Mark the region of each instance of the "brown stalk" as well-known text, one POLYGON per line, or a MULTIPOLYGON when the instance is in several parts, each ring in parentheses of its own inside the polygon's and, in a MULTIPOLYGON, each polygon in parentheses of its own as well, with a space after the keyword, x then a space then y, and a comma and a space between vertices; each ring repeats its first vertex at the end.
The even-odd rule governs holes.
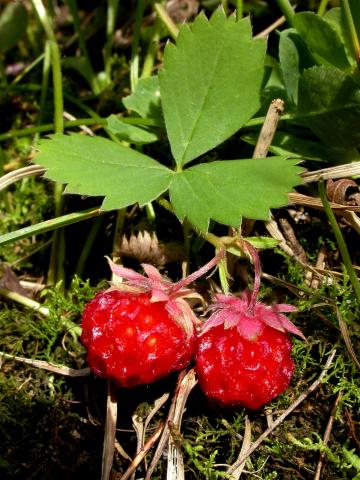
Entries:
MULTIPOLYGON (((341 392, 340 392, 337 397, 327 424, 323 438, 323 446, 327 446, 329 442, 332 429, 333 428, 334 420, 339 403, 342 396, 341 392)), ((322 452, 319 459, 316 470, 314 478, 314 480, 320 480, 322 468, 326 457, 326 453, 322 452)))
POLYGON ((90 375, 90 368, 75 369, 65 366, 59 365, 44 361, 36 360, 31 359, 23 357, 11 355, 0 351, 0 359, 1 357, 23 363, 31 366, 37 368, 49 371, 66 376, 73 377, 84 377, 90 375))
POLYGON ((140 464, 150 449, 151 449, 158 439, 163 431, 165 425, 161 425, 157 430, 153 436, 149 439, 138 453, 126 471, 118 480, 127 480, 133 473, 140 464))

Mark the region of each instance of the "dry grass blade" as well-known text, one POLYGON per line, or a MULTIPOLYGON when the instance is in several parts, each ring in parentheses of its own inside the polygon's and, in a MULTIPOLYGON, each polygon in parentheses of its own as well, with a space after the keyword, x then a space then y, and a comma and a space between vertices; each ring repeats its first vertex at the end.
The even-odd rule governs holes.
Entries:
POLYGON ((257 439, 237 460, 229 469, 227 473, 231 474, 236 471, 239 466, 245 462, 245 461, 260 445, 287 417, 291 413, 318 387, 321 383, 332 363, 336 353, 335 348, 330 354, 326 363, 324 367, 319 376, 304 393, 299 396, 296 401, 292 403, 288 409, 286 409, 284 413, 277 417, 273 424, 262 433, 257 439))
POLYGON ((108 381, 108 390, 107 399, 106 418, 104 440, 103 446, 102 465, 101 480, 109 480, 113 462, 115 443, 116 426, 117 418, 117 390, 114 384, 110 381, 108 381))
POLYGON ((166 423, 162 432, 162 435, 159 442, 156 450, 153 457, 150 465, 146 473, 144 480, 150 480, 153 472, 157 464, 161 457, 163 452, 166 447, 170 433, 169 422, 172 422, 174 418, 176 399, 183 379, 185 375, 185 371, 181 371, 179 374, 178 379, 176 390, 169 411, 166 423))
POLYGON ((349 333, 348 332, 347 326, 342 317, 338 308, 336 308, 336 312, 339 325, 343 338, 349 353, 352 359, 360 371, 360 362, 357 357, 352 345, 349 333))
MULTIPOLYGON (((303 194, 295 193, 289 193, 288 195, 289 203, 294 204, 306 206, 313 208, 323 209, 323 205, 320 198, 308 196, 303 194)), ((360 206, 355 206, 343 205, 333 202, 329 202, 330 206, 335 212, 340 211, 342 215, 346 211, 354 211, 352 212, 360 211, 360 206)))
MULTIPOLYGON (((85 133, 90 136, 95 136, 95 133, 88 127, 84 125, 80 125, 79 128, 80 129, 85 133)), ((64 119, 72 121, 77 120, 77 118, 68 112, 64 111, 63 113, 64 119)))
POLYGON ((49 362, 31 359, 23 357, 11 355, 0 351, 0 357, 13 360, 24 363, 33 367, 49 371, 66 376, 71 377, 84 377, 90 375, 90 368, 74 369, 66 366, 58 365, 49 362))
MULTIPOLYGON (((194 369, 191 369, 182 380, 176 399, 173 419, 171 423, 178 432, 180 432, 182 417, 185 410, 186 402, 190 393, 196 384, 197 382, 194 369)), ((167 476, 167 480, 185 480, 183 457, 179 443, 175 441, 171 434, 169 438, 168 449, 167 476)))
POLYGON ((335 179, 339 178, 356 176, 360 175, 360 162, 354 162, 350 163, 322 169, 311 172, 302 172, 301 176, 305 183, 317 182, 317 181, 321 180, 335 179))
POLYGON ((166 403, 169 398, 169 393, 165 393, 159 398, 154 402, 154 406, 147 417, 144 423, 144 429, 142 442, 142 446, 146 445, 145 444, 145 434, 148 427, 152 419, 155 415, 165 403, 166 403))
POLYGON ((39 165, 29 165, 31 166, 24 167, 8 173, 0 178, 0 191, 6 188, 10 185, 22 179, 27 177, 40 175, 45 172, 45 168, 39 165))
MULTIPOLYGON (((154 402, 154 406, 150 412, 144 420, 143 418, 138 415, 134 415, 132 418, 133 425, 137 438, 137 451, 136 449, 137 456, 142 452, 145 446, 145 437, 147 429, 153 417, 166 402, 169 398, 169 394, 165 393, 159 398, 154 402)), ((147 466, 145 462, 145 469, 147 466)), ((133 478, 135 475, 134 471, 133 478)))
MULTIPOLYGON (((245 420, 245 429, 242 446, 239 455, 238 459, 242 457, 246 451, 250 448, 251 444, 251 423, 246 415, 245 420)), ((230 479, 233 480, 239 480, 243 471, 245 466, 245 462, 240 463, 231 474, 230 479)), ((228 471, 233 468, 233 466, 228 469, 228 471)), ((235 463, 239 462, 237 460, 235 463)))
MULTIPOLYGON (((137 438, 136 459, 139 454, 144 446, 143 441, 144 436, 145 438, 145 433, 144 422, 142 417, 136 414, 132 416, 132 424, 137 438)), ((135 479, 135 469, 133 472, 132 479, 136 480, 135 479)))
POLYGON ((131 464, 126 471, 119 479, 120 480, 127 480, 133 473, 139 465, 144 458, 148 452, 156 442, 160 436, 163 430, 163 425, 161 425, 155 433, 146 443, 134 459, 131 464))
POLYGON ((347 210, 343 212, 343 216, 350 224, 359 235, 360 235, 360 219, 357 214, 353 211, 352 211, 347 210))
POLYGON ((285 238, 278 225, 274 219, 271 219, 265 222, 265 226, 272 238, 276 239, 280 242, 278 246, 287 254, 292 257, 295 257, 295 253, 292 250, 287 243, 285 238))
POLYGON ((114 445, 116 450, 119 454, 120 455, 125 459, 131 462, 132 460, 132 459, 127 453, 118 441, 115 438, 115 442, 114 445))

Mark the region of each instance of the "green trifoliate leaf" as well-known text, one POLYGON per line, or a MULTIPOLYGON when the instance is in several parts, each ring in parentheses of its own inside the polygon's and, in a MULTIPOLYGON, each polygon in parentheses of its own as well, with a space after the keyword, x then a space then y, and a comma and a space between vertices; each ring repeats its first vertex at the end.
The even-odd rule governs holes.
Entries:
POLYGON ((209 20, 202 13, 197 17, 192 25, 182 25, 175 45, 167 44, 164 55, 164 68, 159 75, 161 98, 166 127, 173 155, 178 165, 182 166, 223 142, 243 126, 260 107, 259 93, 264 72, 265 41, 263 39, 253 40, 251 36, 251 26, 248 18, 236 22, 235 17, 226 18, 223 10, 218 8, 209 20))
POLYGON ((313 130, 325 144, 350 149, 360 144, 360 89, 353 79, 335 67, 321 66, 316 66, 306 70, 303 74, 300 85, 298 112, 307 126, 313 130))
POLYGON ((301 168, 294 166, 298 160, 288 160, 283 157, 271 157, 264 159, 251 159, 241 160, 219 161, 197 165, 175 174, 170 186, 170 199, 176 213, 181 220, 186 217, 194 226, 203 231, 207 230, 211 218, 220 223, 238 227, 242 216, 254 219, 269 219, 269 208, 276 208, 287 204, 287 194, 297 184, 302 183, 299 175, 301 168))
POLYGON ((110 115, 107 119, 107 126, 108 130, 118 137, 121 141, 122 140, 139 145, 152 143, 158 141, 158 135, 154 132, 144 128, 138 126, 132 125, 123 121, 119 118, 114 115, 110 115))
POLYGON ((104 138, 98 137, 92 138, 76 134, 68 136, 57 134, 52 136, 47 140, 42 140, 39 145, 40 152, 35 161, 47 168, 46 177, 60 183, 67 184, 65 193, 70 193, 94 196, 105 196, 102 206, 103 211, 122 208, 137 202, 143 205, 153 200, 168 189, 173 173, 153 159, 132 149, 124 147, 104 138))
POLYGON ((331 24, 322 18, 321 16, 311 12, 300 12, 294 16, 294 25, 311 52, 318 61, 326 65, 333 65, 341 69, 348 69, 350 65, 342 40, 336 28, 331 24))

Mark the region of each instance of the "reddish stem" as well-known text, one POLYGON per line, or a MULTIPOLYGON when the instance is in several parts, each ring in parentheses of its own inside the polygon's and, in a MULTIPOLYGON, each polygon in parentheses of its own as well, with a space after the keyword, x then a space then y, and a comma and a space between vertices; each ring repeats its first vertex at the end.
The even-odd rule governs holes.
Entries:
POLYGON ((203 275, 213 267, 217 265, 225 256, 225 250, 221 249, 215 257, 202 267, 185 278, 177 282, 170 287, 169 292, 174 293, 186 286, 197 279, 203 275))
POLYGON ((246 250, 247 250, 251 257, 253 262, 254 268, 254 283, 250 301, 248 309, 251 314, 253 315, 256 302, 260 287, 261 277, 261 265, 259 255, 255 247, 253 247, 250 243, 246 241, 242 241, 246 250))

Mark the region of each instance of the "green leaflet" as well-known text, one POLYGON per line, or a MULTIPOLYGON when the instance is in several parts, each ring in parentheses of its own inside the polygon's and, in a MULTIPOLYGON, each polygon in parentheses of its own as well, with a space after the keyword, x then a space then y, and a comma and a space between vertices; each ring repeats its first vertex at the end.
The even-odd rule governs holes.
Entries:
POLYGON ((265 41, 261 39, 255 40, 251 39, 251 27, 249 18, 236 22, 235 17, 226 18, 224 12, 220 7, 209 20, 202 13, 197 17, 192 25, 183 25, 178 36, 176 45, 168 44, 164 54, 164 68, 159 75, 162 106, 172 153, 178 165, 182 166, 223 142, 238 130, 253 116, 260 106, 259 93, 264 72, 265 41))
POLYGON ((220 161, 197 165, 174 175, 170 188, 170 196, 171 202, 180 220, 186 217, 195 227, 206 232, 211 219, 227 225, 238 227, 242 216, 254 219, 267 219, 269 215, 269 209, 279 207, 287 203, 286 194, 297 184, 301 183, 301 179, 297 174, 302 170, 295 166, 298 160, 287 160, 283 157, 270 157, 266 159, 256 159, 220 161))
POLYGON ((347 57, 350 64, 356 67, 356 61, 355 57, 350 33, 347 25, 345 15, 342 7, 337 7, 331 9, 327 11, 323 18, 334 28, 336 29, 339 35, 344 46, 347 57))
POLYGON ((314 61, 305 43, 295 29, 289 29, 282 31, 279 35, 280 39, 279 44, 279 56, 280 66, 282 73, 283 81, 286 88, 287 95, 294 105, 296 105, 298 101, 298 91, 299 81, 303 70, 314 65, 314 61))
POLYGON ((147 78, 140 78, 133 93, 122 99, 123 104, 127 109, 137 113, 144 118, 152 118, 157 120, 161 126, 163 123, 162 113, 160 101, 160 90, 158 76, 152 76, 147 78))
POLYGON ((313 130, 320 138, 326 144, 349 149, 356 147, 360 144, 360 89, 353 79, 335 67, 327 66, 316 66, 304 71, 300 84, 298 111, 307 126, 313 130))
POLYGON ((136 151, 100 137, 92 138, 77 134, 67 135, 58 134, 40 142, 40 153, 36 160, 47 169, 46 176, 57 182, 67 184, 65 193, 71 193, 105 197, 102 206, 103 210, 118 209, 136 203, 143 205, 157 198, 170 188, 170 196, 173 207, 180 220, 186 217, 198 229, 207 230, 210 218, 227 225, 239 226, 241 216, 256 219, 264 219, 268 218, 270 208, 276 208, 287 203, 286 194, 301 180, 297 174, 301 171, 295 165, 298 160, 287 160, 283 157, 270 157, 266 159, 219 161, 198 165, 177 173, 163 166, 153 159, 136 151))
POLYGON ((342 40, 338 31, 335 27, 320 16, 310 12, 300 12, 294 16, 294 26, 301 36, 314 56, 319 62, 328 65, 333 65, 341 69, 350 69, 350 64, 342 40))
POLYGON ((124 122, 119 118, 114 115, 110 115, 107 119, 107 127, 109 131, 115 135, 121 140, 140 145, 155 142, 158 140, 158 135, 154 131, 124 122))
POLYGON ((65 193, 71 193, 96 196, 105 196, 102 206, 103 211, 122 208, 137 202, 143 205, 153 200, 167 190, 171 180, 173 172, 149 157, 129 148, 124 147, 104 138, 98 137, 92 138, 77 134, 69 135, 51 135, 50 140, 42 140, 39 145, 40 153, 37 158, 37 162, 47 168, 46 176, 57 182, 67 184, 65 193))

